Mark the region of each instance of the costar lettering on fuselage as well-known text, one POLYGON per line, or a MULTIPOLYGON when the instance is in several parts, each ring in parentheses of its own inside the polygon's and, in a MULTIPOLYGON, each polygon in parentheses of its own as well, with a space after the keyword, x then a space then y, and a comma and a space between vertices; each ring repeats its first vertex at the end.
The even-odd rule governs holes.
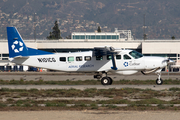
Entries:
POLYGON ((131 60, 129 63, 130 66, 137 66, 141 64, 139 63, 134 62, 134 64, 131 60))

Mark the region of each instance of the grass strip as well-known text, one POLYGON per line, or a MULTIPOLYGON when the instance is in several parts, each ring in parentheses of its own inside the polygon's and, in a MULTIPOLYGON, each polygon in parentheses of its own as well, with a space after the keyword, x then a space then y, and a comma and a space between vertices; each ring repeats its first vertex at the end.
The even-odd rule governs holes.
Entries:
POLYGON ((180 90, 179 88, 171 88, 168 90, 157 91, 149 89, 139 89, 133 88, 113 89, 115 88, 107 89, 98 89, 94 88, 82 90, 74 89, 54 89, 44 90, 32 89, 28 90, 24 89, 15 89, 1 88, 0 91, 0 110, 14 110, 16 107, 16 110, 43 110, 64 109, 62 110, 68 109, 75 110, 90 109, 103 110, 101 109, 114 110, 160 110, 164 109, 164 110, 168 109, 173 110, 180 110, 180 107, 176 105, 180 104, 179 98, 180 90), (110 98, 112 99, 104 100, 76 100, 77 97, 84 98, 82 97, 92 98, 96 98, 97 96, 110 98), (173 99, 168 101, 157 99, 160 97, 177 97, 177 99, 173 99), (59 99, 55 100, 53 99, 49 100, 46 98, 63 98, 61 97, 69 98, 67 97, 72 97, 72 99, 65 100, 61 100, 59 99), (125 106, 117 107, 119 106, 117 105, 127 105, 125 106), (69 104, 73 104, 72 106, 68 106, 69 104), (156 106, 152 106, 152 104, 156 104, 156 106), (39 100, 37 99, 42 98, 39 100))
MULTIPOLYGON (((68 80, 64 81, 48 81, 40 80, 36 81, 32 80, 28 81, 22 79, 20 80, 0 80, 0 85, 101 85, 101 84, 100 80, 89 80, 81 81, 83 80, 73 81, 68 80)), ((117 81, 115 81, 114 80, 113 85, 156 85, 155 80, 121 80, 117 81)), ((163 83, 165 85, 180 85, 180 81, 179 80, 175 80, 167 79, 169 80, 164 80, 163 83)))

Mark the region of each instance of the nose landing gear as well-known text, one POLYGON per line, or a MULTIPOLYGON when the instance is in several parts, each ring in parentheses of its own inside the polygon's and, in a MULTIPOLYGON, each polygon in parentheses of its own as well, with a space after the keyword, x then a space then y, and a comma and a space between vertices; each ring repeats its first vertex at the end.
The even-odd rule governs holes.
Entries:
POLYGON ((161 78, 161 73, 159 72, 157 73, 158 77, 156 81, 157 86, 158 85, 162 85, 163 84, 163 80, 161 78))

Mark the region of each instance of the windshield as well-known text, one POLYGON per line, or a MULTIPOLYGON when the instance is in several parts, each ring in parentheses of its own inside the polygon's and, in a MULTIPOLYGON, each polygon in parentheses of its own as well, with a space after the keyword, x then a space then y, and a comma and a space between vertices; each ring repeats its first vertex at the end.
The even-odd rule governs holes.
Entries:
POLYGON ((137 59, 142 57, 144 56, 140 53, 136 51, 131 51, 129 54, 135 59, 137 59))

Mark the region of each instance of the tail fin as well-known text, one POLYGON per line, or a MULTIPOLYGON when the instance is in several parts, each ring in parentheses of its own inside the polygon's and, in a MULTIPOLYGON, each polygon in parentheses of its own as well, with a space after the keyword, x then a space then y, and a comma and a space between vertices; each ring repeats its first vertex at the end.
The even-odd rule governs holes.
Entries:
POLYGON ((21 36, 15 27, 7 27, 7 33, 8 41, 9 53, 9 57, 12 58, 18 56, 28 56, 28 49, 24 43, 22 38, 21 36))
POLYGON ((9 50, 9 57, 12 58, 20 56, 25 57, 29 56, 38 55, 53 54, 53 53, 43 51, 31 48, 26 47, 26 46, 21 36, 18 31, 15 27, 7 27, 8 44, 9 50))

